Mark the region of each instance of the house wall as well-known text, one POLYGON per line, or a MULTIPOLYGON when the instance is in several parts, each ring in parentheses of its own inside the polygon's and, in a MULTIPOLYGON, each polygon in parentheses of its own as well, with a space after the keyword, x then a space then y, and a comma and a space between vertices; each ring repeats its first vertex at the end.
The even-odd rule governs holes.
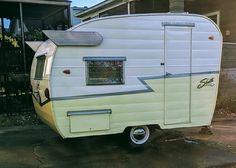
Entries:
POLYGON ((128 7, 127 9, 127 4, 122 4, 124 5, 121 5, 112 9, 105 11, 106 12, 99 13, 99 17, 111 16, 115 15, 119 15, 128 14, 128 9, 127 11, 128 7))
POLYGON ((219 11, 220 13, 220 27, 224 40, 221 68, 220 84, 219 89, 217 107, 219 109, 224 109, 236 112, 236 20, 235 16, 236 0, 230 0, 226 1, 224 0, 196 0, 192 2, 189 1, 185 1, 185 11, 192 13, 204 14, 219 11), (227 30, 230 34, 226 35, 227 30))
POLYGON ((167 0, 139 0, 141 1, 137 1, 133 2, 135 3, 135 13, 164 13, 169 11, 169 1, 167 0))
POLYGON ((195 13, 204 14, 219 11, 220 11, 220 27, 224 38, 224 42, 227 42, 236 43, 236 20, 235 16, 236 2, 235 0, 226 0, 228 1, 222 0, 199 0, 192 2, 186 1, 185 4, 185 11, 192 13, 195 13), (230 35, 227 36, 226 33, 227 30, 230 31, 230 35))
MULTIPOLYGON (((136 0, 138 1, 134 1, 130 2, 130 12, 131 14, 150 13, 164 13, 169 11, 169 1, 167 0, 136 0)), ((89 13, 81 18, 84 22, 85 21, 92 19, 93 17, 90 16, 97 16, 101 17, 117 15, 121 15, 128 14, 128 8, 127 3, 125 3, 121 5, 111 9, 109 9, 110 6, 106 8, 99 9, 91 15, 91 13, 89 13)))
POLYGON ((224 44, 223 47, 222 59, 221 68, 220 82, 218 95, 217 108, 220 109, 226 109, 231 111, 236 112, 236 45, 234 44, 224 44))

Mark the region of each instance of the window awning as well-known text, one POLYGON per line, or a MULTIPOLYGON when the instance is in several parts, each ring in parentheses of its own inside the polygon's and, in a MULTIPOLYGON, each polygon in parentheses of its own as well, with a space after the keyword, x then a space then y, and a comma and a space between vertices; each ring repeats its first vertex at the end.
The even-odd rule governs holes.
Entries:
POLYGON ((95 32, 76 31, 60 31, 48 30, 44 30, 43 33, 58 46, 96 46, 102 43, 103 39, 101 35, 99 33, 95 32))

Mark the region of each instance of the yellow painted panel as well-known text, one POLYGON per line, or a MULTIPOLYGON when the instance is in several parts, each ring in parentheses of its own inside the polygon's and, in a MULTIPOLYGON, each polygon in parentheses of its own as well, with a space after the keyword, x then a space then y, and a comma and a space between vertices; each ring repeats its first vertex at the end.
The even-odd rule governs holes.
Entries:
POLYGON ((48 125, 54 130, 57 131, 55 124, 53 113, 52 106, 52 102, 49 102, 43 106, 40 106, 40 105, 33 96, 33 102, 35 109, 35 110, 37 114, 43 122, 44 122, 48 125))
POLYGON ((167 115, 172 124, 170 125, 164 125, 164 94, 163 79, 154 79, 145 81, 155 92, 131 94, 89 98, 57 101, 53 101, 53 105, 57 122, 58 128, 64 137, 75 137, 110 134, 122 132, 127 126, 158 124, 163 128, 169 128, 186 127, 206 125, 210 123, 214 109, 214 103, 216 99, 218 75, 213 74, 209 76, 215 77, 216 81, 216 85, 213 87, 204 87, 201 89, 196 89, 196 87, 202 79, 206 77, 206 75, 192 76, 192 86, 189 85, 185 87, 181 82, 189 83, 189 78, 182 77, 165 79, 169 84, 169 90, 166 90, 167 98, 169 104, 168 107, 169 113, 167 115), (113 113, 109 115, 109 120, 102 116, 98 117, 97 115, 93 116, 86 116, 71 118, 67 116, 67 112, 71 111, 96 110, 99 109, 111 109, 113 113), (188 122, 191 116, 191 122, 188 122), (192 92, 190 94, 190 87, 192 92))
POLYGON ((178 78, 172 78, 168 79, 168 77, 165 81, 165 124, 170 124, 189 123, 190 121, 190 77, 182 77, 178 78))
POLYGON ((110 114, 93 114, 89 115, 86 115, 70 116, 70 129, 72 133, 85 132, 98 131, 102 130, 106 130, 110 128, 109 117, 110 114))

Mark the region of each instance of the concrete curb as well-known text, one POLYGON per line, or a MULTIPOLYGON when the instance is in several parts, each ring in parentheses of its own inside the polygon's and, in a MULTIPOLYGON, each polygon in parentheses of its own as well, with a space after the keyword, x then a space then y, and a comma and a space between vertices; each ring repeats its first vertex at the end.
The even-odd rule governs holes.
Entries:
POLYGON ((236 121, 236 117, 230 117, 232 118, 226 117, 224 118, 213 118, 212 122, 216 122, 227 121, 236 121))

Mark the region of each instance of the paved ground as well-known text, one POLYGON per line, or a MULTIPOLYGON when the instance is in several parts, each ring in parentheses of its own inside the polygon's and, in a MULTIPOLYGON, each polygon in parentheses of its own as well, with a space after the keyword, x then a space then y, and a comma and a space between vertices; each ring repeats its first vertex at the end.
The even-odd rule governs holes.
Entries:
POLYGON ((188 138, 189 137, 197 140, 201 140, 206 142, 216 144, 236 154, 236 118, 229 120, 219 120, 214 122, 211 128, 211 130, 213 134, 212 135, 200 134, 199 133, 199 128, 185 129, 181 129, 177 131, 181 131, 184 135, 184 136, 188 138))
POLYGON ((121 135, 104 136, 63 140, 56 134, 46 127, 39 127, 21 130, 21 129, 0 130, 0 168, 32 168, 36 167, 45 168, 94 168, 131 168, 135 167, 140 168, 158 168, 203 168, 207 167, 226 168, 232 168, 236 167, 236 120, 232 121, 227 121, 215 122, 212 128, 214 135, 201 135, 198 133, 199 129, 186 129, 166 131, 157 131, 152 137, 151 143, 145 148, 137 150, 129 149, 125 144, 121 135))

